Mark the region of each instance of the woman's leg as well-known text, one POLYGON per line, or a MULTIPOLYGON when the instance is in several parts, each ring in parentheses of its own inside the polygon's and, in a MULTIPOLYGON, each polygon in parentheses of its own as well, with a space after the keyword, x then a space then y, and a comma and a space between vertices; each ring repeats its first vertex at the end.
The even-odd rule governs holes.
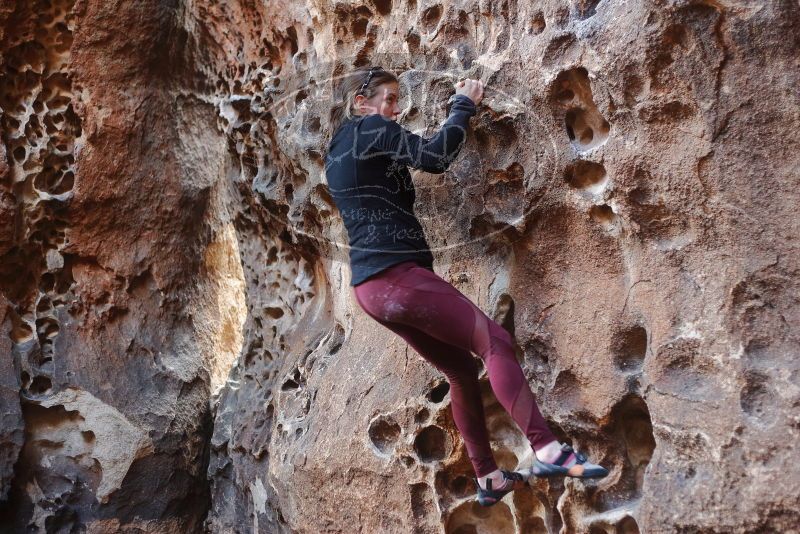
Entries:
POLYGON ((485 362, 490 383, 497 398, 526 436, 534 450, 539 450, 556 440, 539 411, 533 394, 514 353, 512 336, 453 286, 433 272, 410 261, 385 270, 355 287, 361 306, 373 316, 389 323, 397 323, 415 328, 442 342, 479 355, 485 362))
MULTIPOLYGON (((486 428, 484 411, 478 379, 479 369, 474 356, 469 352, 436 339, 413 327, 385 321, 374 315, 362 305, 366 313, 378 322, 402 338, 421 356, 444 374, 450 385, 451 408, 455 424, 464 440, 469 458, 478 477, 482 477, 497 470, 497 466, 493 457, 486 428)), ((361 306, 359 291, 354 291, 357 300, 361 306)), ((360 292, 367 293, 362 287, 360 292)))

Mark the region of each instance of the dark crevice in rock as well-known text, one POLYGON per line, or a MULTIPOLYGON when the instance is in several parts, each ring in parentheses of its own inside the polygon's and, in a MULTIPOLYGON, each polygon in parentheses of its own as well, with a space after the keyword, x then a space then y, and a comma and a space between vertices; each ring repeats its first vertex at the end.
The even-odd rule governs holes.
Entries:
POLYGON ((438 403, 442 402, 450 390, 450 383, 445 381, 440 383, 434 387, 428 392, 426 396, 429 401, 433 403, 438 403))
POLYGON ((438 426, 432 425, 421 430, 414 440, 414 449, 422 462, 433 462, 445 459, 448 455, 449 443, 449 439, 445 431, 438 426))
POLYGON ((391 454, 401 434, 401 427, 392 419, 385 416, 380 416, 371 422, 368 430, 369 438, 373 445, 381 452, 385 454, 391 454))

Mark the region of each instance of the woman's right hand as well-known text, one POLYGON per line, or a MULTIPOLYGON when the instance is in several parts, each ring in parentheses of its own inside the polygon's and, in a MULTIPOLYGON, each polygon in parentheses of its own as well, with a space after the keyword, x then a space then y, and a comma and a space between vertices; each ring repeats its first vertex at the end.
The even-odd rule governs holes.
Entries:
POLYGON ((455 84, 456 94, 462 94, 470 98, 476 106, 479 104, 483 96, 483 81, 472 79, 467 79, 458 82, 455 84))

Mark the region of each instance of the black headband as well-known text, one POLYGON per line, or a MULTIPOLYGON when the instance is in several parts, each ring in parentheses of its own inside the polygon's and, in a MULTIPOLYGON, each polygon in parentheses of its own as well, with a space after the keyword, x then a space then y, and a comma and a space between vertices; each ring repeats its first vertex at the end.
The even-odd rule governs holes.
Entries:
POLYGON ((355 94, 363 94, 364 89, 365 90, 369 83, 373 75, 373 71, 377 70, 381 70, 381 69, 380 65, 376 67, 371 67, 369 70, 368 75, 366 80, 362 85, 358 92, 355 94))

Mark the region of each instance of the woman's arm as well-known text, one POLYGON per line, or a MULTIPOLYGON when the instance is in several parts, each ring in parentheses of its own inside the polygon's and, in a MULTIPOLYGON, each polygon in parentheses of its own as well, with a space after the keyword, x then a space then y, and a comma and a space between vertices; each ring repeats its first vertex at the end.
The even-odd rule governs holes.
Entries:
POLYGON ((394 121, 377 114, 366 116, 359 129, 363 148, 359 156, 366 159, 377 156, 389 156, 395 161, 427 172, 439 174, 444 172, 459 153, 465 141, 469 118, 476 113, 476 106, 471 98, 462 94, 454 94, 449 98, 452 105, 447 119, 437 133, 428 140, 404 128, 394 121))

